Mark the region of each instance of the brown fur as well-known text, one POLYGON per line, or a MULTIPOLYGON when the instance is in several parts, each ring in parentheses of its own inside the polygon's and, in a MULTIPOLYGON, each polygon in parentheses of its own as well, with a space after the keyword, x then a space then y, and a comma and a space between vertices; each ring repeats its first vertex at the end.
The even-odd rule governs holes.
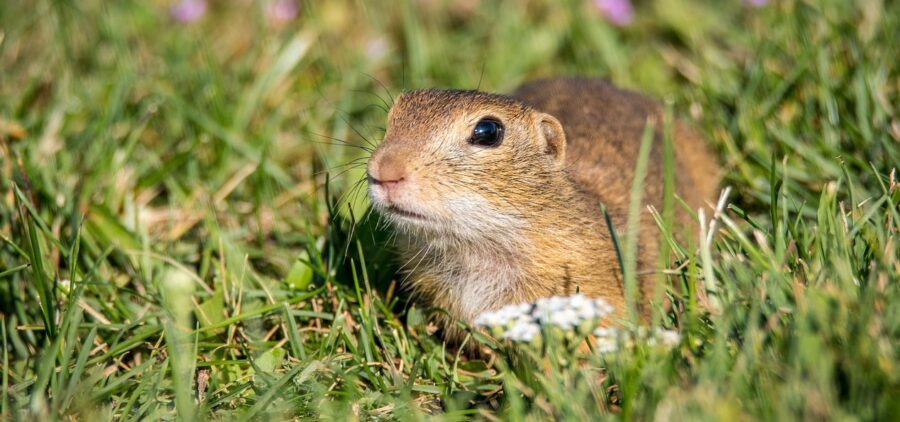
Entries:
MULTIPOLYGON (((656 119, 659 128, 662 120, 659 104, 596 79, 552 79, 527 83, 508 97, 471 91, 427 89, 402 94, 391 107, 385 139, 369 160, 370 196, 375 207, 398 229, 411 287, 425 303, 447 309, 451 317, 471 323, 479 313, 513 303, 530 302, 540 297, 573 294, 577 291, 607 300, 622 317, 625 309, 623 281, 616 254, 599 205, 604 202, 619 233, 624 233, 631 188, 642 133, 648 118, 656 119), (487 115, 499 119, 506 129, 503 143, 495 148, 476 147, 466 142, 476 122, 487 115)), ((714 199, 718 167, 699 136, 679 121, 674 128, 677 191, 693 210, 714 199)), ((642 283, 651 279, 658 260, 657 228, 643 206, 638 256, 642 283)), ((643 203, 662 209, 663 180, 661 135, 658 129, 646 179, 643 203)), ((444 317, 443 322, 451 338, 458 334, 444 317)), ((691 224, 685 213, 678 216, 681 224, 691 224)), ((649 300, 647 289, 642 289, 642 305, 649 300)))

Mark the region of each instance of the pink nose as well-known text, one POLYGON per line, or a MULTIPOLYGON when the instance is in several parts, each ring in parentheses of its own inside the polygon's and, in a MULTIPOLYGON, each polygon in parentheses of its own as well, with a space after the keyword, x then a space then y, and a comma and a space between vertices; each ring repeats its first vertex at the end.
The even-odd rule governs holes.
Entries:
POLYGON ((372 158, 369 163, 367 172, 369 182, 375 185, 379 185, 389 189, 396 186, 407 179, 407 172, 406 163, 394 154, 380 154, 372 158))
POLYGON ((369 173, 368 178, 369 182, 376 185, 380 185, 388 187, 398 184, 405 180, 404 176, 397 179, 386 179, 378 178, 369 173))

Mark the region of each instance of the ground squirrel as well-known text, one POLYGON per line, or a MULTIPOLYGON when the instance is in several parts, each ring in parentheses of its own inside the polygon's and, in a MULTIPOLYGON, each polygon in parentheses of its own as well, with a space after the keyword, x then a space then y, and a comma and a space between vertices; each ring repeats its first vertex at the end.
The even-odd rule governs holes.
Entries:
MULTIPOLYGON (((625 312, 622 272, 599 203, 606 204, 616 231, 623 233, 640 142, 648 117, 661 122, 662 110, 656 102, 598 79, 547 79, 526 84, 508 96, 461 90, 428 89, 402 93, 390 108, 386 135, 367 163, 371 204, 397 229, 409 285, 420 300, 449 312, 442 322, 449 338, 463 333, 449 323, 454 318, 470 323, 482 312, 543 297, 581 293, 609 301, 621 317, 625 312)), ((672 129, 675 153, 677 193, 695 210, 714 198, 719 168, 699 135, 677 120, 672 129)), ((639 273, 651 272, 658 266, 658 228, 643 206, 638 258, 639 273)), ((661 133, 658 129, 645 182, 644 202, 661 210, 663 179, 661 133)), ((683 214, 678 221, 689 225, 689 219, 683 214)), ((646 306, 646 293, 639 299, 646 306)))

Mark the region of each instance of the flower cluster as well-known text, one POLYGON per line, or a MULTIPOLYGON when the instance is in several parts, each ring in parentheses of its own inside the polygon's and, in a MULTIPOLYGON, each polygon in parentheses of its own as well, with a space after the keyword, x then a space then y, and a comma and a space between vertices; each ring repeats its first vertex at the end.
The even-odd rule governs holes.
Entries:
POLYGON ((594 5, 606 18, 611 23, 618 26, 624 26, 630 24, 634 18, 634 8, 629 0, 594 0, 594 5))
POLYGON ((681 339, 680 334, 676 331, 656 328, 651 331, 644 327, 640 327, 636 330, 623 330, 614 328, 598 327, 593 333, 596 339, 596 347, 599 353, 609 353, 618 350, 620 345, 627 349, 633 349, 639 342, 648 346, 653 347, 659 345, 666 347, 672 347, 678 344, 681 339))
POLYGON ((199 20, 206 12, 208 6, 206 0, 181 0, 170 7, 169 11, 172 17, 177 21, 183 23, 189 23, 199 20))
MULTIPOLYGON (((633 22, 635 17, 635 10, 631 0, 593 0, 594 6, 607 21, 613 25, 621 27, 627 26, 633 22)), ((768 5, 768 0, 743 0, 743 3, 747 6, 755 8, 760 8, 768 5)))
POLYGON ((602 299, 592 299, 580 294, 571 296, 565 297, 557 296, 539 299, 534 303, 509 305, 496 310, 483 313, 476 318, 474 326, 487 329, 498 337, 516 342, 529 342, 540 337, 543 329, 554 328, 569 332, 592 333, 596 340, 596 350, 601 353, 609 353, 621 349, 633 349, 638 343, 653 347, 657 346, 672 347, 680 342, 680 336, 677 331, 658 328, 651 330, 641 326, 636 329, 613 328, 599 325, 602 321, 613 313, 613 307, 602 299))
MULTIPOLYGON (((186 24, 195 22, 201 19, 206 13, 209 5, 207 0, 180 0, 170 6, 169 11, 170 15, 175 21, 186 24)), ((277 25, 283 25, 297 18, 299 13, 299 6, 296 0, 271 0, 266 3, 266 15, 270 23, 277 25)))
POLYGON ((557 296, 539 299, 533 304, 522 304, 506 306, 497 310, 481 314, 474 322, 477 327, 492 329, 501 333, 499 337, 519 342, 529 342, 541 334, 541 327, 556 327, 566 331, 574 330, 585 325, 595 326, 601 320, 611 314, 613 310, 612 306, 601 299, 591 299, 579 294, 567 297, 561 297, 557 296))
POLYGON ((539 299, 536 303, 534 313, 542 325, 549 325, 556 326, 565 330, 570 330, 580 326, 583 322, 597 322, 613 313, 613 307, 602 299, 590 299, 580 294, 567 297, 561 297, 557 296, 539 299))

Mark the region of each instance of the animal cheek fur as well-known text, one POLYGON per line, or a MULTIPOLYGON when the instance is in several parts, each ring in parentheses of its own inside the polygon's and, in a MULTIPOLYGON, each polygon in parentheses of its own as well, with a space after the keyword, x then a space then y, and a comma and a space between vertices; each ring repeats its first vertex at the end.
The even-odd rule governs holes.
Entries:
POLYGON ((416 181, 416 199, 423 204, 435 204, 441 202, 442 198, 440 187, 429 178, 425 178, 416 181))

